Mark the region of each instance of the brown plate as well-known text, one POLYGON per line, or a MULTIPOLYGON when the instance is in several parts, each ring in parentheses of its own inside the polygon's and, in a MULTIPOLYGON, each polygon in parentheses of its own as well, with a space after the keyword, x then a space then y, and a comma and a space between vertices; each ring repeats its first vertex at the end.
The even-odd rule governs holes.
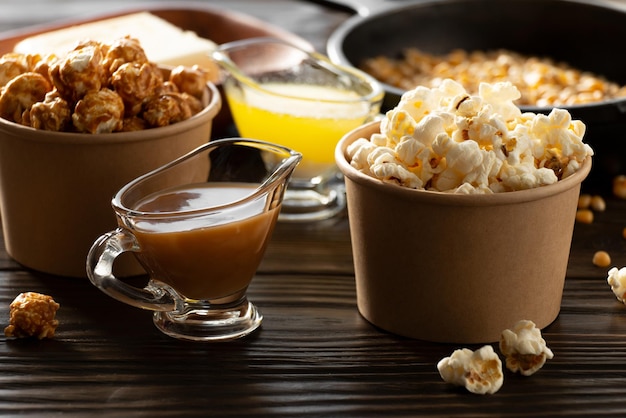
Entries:
MULTIPOLYGON (((193 31, 199 36, 220 44, 236 40, 254 37, 267 36, 281 38, 306 48, 313 48, 309 42, 292 33, 250 16, 240 13, 207 6, 179 7, 170 6, 143 8, 131 8, 106 14, 101 14, 79 19, 67 20, 0 33, 0 55, 12 51, 16 43, 31 36, 75 25, 97 21, 143 11, 147 11, 185 30, 193 31)), ((222 131, 232 123, 228 107, 225 102, 218 116, 214 121, 213 133, 218 136, 222 131)))

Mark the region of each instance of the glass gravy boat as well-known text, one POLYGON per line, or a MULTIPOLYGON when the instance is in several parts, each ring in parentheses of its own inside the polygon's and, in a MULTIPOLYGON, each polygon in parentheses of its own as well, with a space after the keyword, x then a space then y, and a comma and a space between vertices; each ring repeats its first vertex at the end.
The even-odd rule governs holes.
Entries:
POLYGON ((284 147, 261 141, 236 138, 212 141, 173 161, 128 183, 113 197, 112 205, 120 227, 96 239, 87 257, 87 273, 92 283, 113 298, 133 306, 154 311, 153 320, 157 327, 166 334, 181 339, 200 341, 230 340, 249 334, 261 324, 262 316, 246 296, 247 289, 262 259, 280 210, 287 182, 301 158, 300 154, 284 147), (127 252, 133 253, 148 273, 150 282, 143 288, 139 288, 117 279, 113 270, 115 258, 127 252))

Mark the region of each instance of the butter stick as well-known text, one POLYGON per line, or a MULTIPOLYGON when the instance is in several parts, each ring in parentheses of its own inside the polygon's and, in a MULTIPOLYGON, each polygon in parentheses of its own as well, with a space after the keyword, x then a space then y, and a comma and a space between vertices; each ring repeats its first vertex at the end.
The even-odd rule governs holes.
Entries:
POLYGON ((148 12, 139 12, 126 15, 68 27, 40 34, 25 38, 14 46, 14 52, 23 53, 55 54, 61 56, 72 50, 77 43, 86 39, 109 43, 119 38, 129 35, 138 39, 150 61, 158 64, 170 66, 182 65, 186 66, 199 65, 217 76, 217 68, 208 54, 217 46, 213 41, 198 36, 193 32, 184 30, 159 17, 148 12))

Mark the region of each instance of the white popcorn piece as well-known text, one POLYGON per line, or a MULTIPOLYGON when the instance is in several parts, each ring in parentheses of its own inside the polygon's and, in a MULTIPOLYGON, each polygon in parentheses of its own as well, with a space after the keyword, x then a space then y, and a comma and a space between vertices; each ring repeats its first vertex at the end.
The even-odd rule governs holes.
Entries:
POLYGON ((408 187, 456 193, 493 193, 527 189, 548 185, 571 175, 579 169, 586 158, 593 155, 593 150, 582 140, 586 127, 581 121, 572 120, 568 111, 554 108, 549 115, 522 112, 514 103, 520 96, 518 89, 510 82, 482 83, 477 96, 470 96, 460 84, 450 79, 444 79, 437 88, 418 87, 404 93, 396 107, 386 113, 380 124, 380 133, 373 134, 367 144, 362 137, 352 145, 348 153, 355 156, 351 161, 352 166, 383 181, 396 183, 408 187), (371 146, 385 148, 385 164, 374 151, 371 146))
POLYGON ((554 355, 552 351, 548 348, 545 341, 542 337, 540 329, 536 327, 535 323, 529 320, 521 320, 514 326, 512 330, 507 329, 502 332, 499 344, 500 351, 505 357, 506 367, 513 372, 518 372, 525 376, 529 376, 533 374, 543 367, 547 359, 552 359, 554 355))
POLYGON ((445 382, 464 387, 469 391, 476 394, 492 394, 497 392, 501 387, 504 379, 501 360, 494 351, 491 345, 486 345, 475 351, 466 348, 455 350, 451 356, 444 358, 438 362, 437 367, 440 375, 445 382))
POLYGON ((608 272, 607 281, 611 288, 611 289, 618 300, 623 303, 626 303, 626 267, 618 268, 613 266, 608 272))

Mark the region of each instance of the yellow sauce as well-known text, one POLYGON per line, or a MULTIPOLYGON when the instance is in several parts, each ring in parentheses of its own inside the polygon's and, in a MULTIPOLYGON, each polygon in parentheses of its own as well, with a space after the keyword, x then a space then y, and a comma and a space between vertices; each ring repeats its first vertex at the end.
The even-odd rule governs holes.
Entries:
POLYGON ((364 123, 369 116, 370 103, 360 100, 360 96, 354 92, 336 89, 331 87, 308 85, 278 84, 264 84, 263 88, 277 94, 271 95, 257 90, 245 89, 245 98, 238 92, 231 91, 227 98, 234 120, 241 136, 269 141, 288 147, 302 153, 303 159, 296 171, 296 176, 303 177, 319 175, 334 164, 334 148, 344 134, 364 123), (294 99, 293 96, 306 99, 294 99))

